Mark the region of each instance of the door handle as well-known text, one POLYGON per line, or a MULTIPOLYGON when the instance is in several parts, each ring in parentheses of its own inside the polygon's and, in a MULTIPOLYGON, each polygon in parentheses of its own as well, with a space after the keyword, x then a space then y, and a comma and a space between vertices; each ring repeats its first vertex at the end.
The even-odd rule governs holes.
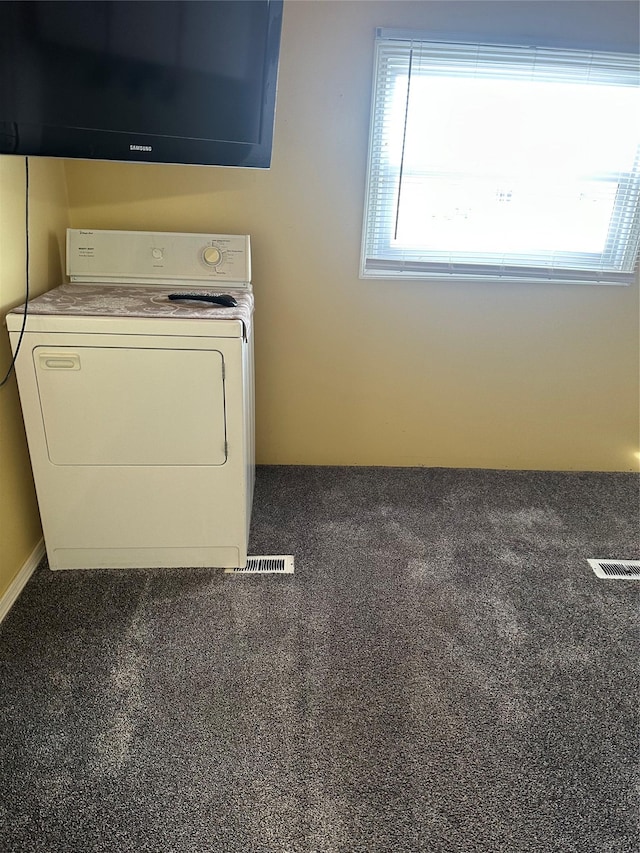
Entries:
POLYGON ((41 369, 56 370, 80 370, 80 359, 78 354, 59 354, 43 353, 39 355, 39 362, 41 369))

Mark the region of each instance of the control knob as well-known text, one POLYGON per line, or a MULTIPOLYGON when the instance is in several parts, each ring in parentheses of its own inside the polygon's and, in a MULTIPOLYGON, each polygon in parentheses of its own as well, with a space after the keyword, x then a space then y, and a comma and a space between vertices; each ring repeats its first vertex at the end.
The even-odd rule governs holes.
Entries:
POLYGON ((218 266, 221 262, 223 258, 222 253, 219 248, 212 246, 204 249, 202 256, 205 263, 209 266, 218 266))

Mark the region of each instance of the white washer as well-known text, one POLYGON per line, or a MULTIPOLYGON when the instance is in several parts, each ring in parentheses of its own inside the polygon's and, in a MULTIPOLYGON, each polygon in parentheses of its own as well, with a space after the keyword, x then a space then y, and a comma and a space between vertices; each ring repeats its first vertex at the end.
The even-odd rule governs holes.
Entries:
MULTIPOLYGON (((229 567, 245 566, 255 474, 254 436, 253 307, 249 236, 77 230, 67 232, 67 271, 70 281, 29 302, 16 371, 49 564, 52 569, 206 566, 229 567), (231 294, 238 304, 232 308, 201 301, 168 299, 175 293, 231 294)), ((23 305, 6 315, 12 348, 15 353, 23 323, 23 305)))

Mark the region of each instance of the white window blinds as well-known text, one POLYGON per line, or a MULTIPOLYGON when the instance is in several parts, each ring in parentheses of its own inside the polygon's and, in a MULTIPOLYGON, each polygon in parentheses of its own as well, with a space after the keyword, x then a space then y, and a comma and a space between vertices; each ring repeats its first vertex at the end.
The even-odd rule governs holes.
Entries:
POLYGON ((640 239, 640 113, 638 56, 526 47, 434 42, 378 30, 361 272, 363 277, 484 278, 626 284, 632 280, 640 239))

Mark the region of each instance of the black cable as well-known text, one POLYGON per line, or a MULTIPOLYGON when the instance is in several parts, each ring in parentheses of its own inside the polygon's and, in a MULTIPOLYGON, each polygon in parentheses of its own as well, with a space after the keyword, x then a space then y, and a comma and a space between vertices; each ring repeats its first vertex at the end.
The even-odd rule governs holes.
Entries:
POLYGON ((27 318, 27 305, 29 298, 29 215, 29 166, 28 155, 25 159, 25 227, 26 239, 25 243, 26 251, 26 258, 25 263, 26 267, 25 282, 25 298, 24 311, 22 325, 17 345, 11 362, 6 374, 0 383, 0 388, 4 386, 9 379, 11 374, 14 369, 16 360, 20 349, 25 330, 27 318))

